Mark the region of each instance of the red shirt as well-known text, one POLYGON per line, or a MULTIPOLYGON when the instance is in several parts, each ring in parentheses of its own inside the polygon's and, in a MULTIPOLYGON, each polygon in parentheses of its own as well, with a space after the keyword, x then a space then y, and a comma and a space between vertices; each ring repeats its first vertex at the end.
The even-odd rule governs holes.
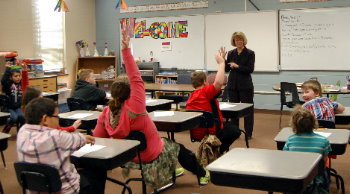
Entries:
MULTIPOLYGON (((203 87, 192 92, 187 102, 186 106, 186 110, 203 110, 205 111, 212 112, 212 108, 210 104, 210 101, 221 91, 217 91, 213 84, 211 84, 203 87)), ((191 134, 192 132, 193 137, 197 139, 202 139, 206 134, 206 129, 202 128, 193 128, 191 134)), ((223 117, 221 111, 219 107, 219 104, 217 99, 215 99, 216 104, 218 108, 219 117, 221 122, 221 129, 223 126, 223 117)), ((213 126, 215 127, 209 128, 209 133, 212 134, 216 134, 216 125, 213 126)))

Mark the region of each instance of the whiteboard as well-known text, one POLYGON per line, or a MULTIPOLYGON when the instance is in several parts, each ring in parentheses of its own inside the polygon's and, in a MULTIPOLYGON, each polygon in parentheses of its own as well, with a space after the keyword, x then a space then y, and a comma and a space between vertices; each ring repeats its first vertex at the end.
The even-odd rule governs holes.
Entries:
POLYGON ((281 11, 279 16, 280 26, 281 57, 281 69, 286 70, 350 70, 349 58, 350 52, 350 8, 323 8, 321 9, 285 10, 281 11))
POLYGON ((223 14, 207 15, 205 19, 206 26, 205 27, 206 60, 206 65, 208 70, 217 70, 217 65, 214 58, 215 53, 220 46, 225 46, 227 51, 235 48, 230 43, 232 34, 237 31, 241 31, 244 32, 248 40, 246 47, 254 51, 255 53, 255 71, 278 71, 279 60, 278 45, 278 23, 277 11, 268 11, 264 12, 253 12, 235 13, 223 14))
POLYGON ((204 15, 196 15, 194 16, 164 17, 144 18, 136 18, 136 22, 146 21, 147 29, 154 22, 163 22, 167 23, 170 22, 183 21, 187 21, 186 32, 188 32, 188 38, 173 38, 155 39, 150 36, 146 36, 142 38, 133 38, 131 39, 133 54, 134 58, 141 58, 141 60, 149 61, 152 57, 156 61, 160 61, 160 68, 167 68, 190 69, 203 69, 204 63, 204 15), (169 45, 163 45, 161 44, 171 44, 169 45), (151 51, 154 54, 151 56, 151 51))

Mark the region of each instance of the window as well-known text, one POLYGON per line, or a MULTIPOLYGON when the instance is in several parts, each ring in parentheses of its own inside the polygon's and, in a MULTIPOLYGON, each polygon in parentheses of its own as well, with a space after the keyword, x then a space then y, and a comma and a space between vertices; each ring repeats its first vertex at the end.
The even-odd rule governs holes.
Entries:
POLYGON ((34 46, 35 44, 34 53, 35 57, 44 60, 43 67, 45 71, 59 71, 63 68, 64 60, 64 12, 55 12, 54 9, 58 1, 48 0, 33 0, 33 16, 34 46))

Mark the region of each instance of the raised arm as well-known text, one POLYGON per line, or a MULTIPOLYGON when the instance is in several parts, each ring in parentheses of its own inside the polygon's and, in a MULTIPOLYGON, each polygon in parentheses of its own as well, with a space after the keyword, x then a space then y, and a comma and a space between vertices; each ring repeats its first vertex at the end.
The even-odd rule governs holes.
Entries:
POLYGON ((214 86, 217 91, 220 91, 222 86, 223 86, 225 77, 225 61, 224 57, 226 53, 225 48, 223 47, 221 47, 219 51, 216 53, 215 57, 216 61, 219 66, 218 65, 218 69, 214 82, 214 86))
POLYGON ((126 33, 125 26, 123 26, 122 33, 122 50, 123 60, 125 64, 126 73, 129 79, 130 83, 130 97, 128 101, 129 104, 133 104, 130 107, 131 111, 135 113, 141 113, 146 111, 146 101, 144 85, 142 78, 137 65, 135 62, 130 50, 129 46, 130 38, 126 33))

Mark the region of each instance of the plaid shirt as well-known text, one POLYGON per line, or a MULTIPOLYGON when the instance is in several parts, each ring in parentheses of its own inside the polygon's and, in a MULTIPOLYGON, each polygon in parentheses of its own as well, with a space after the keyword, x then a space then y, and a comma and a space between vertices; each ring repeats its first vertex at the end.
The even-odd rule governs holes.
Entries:
POLYGON ((17 148, 18 160, 33 163, 39 163, 52 165, 56 167, 59 171, 62 183, 62 193, 79 193, 80 185, 80 177, 76 170, 74 165, 70 161, 70 157, 71 153, 83 146, 85 143, 85 136, 79 133, 70 133, 60 130, 53 129, 38 125, 25 124, 25 125, 21 127, 17 136, 17 148))
POLYGON ((311 112, 315 117, 318 120, 326 120, 330 121, 335 122, 335 115, 334 110, 338 108, 338 104, 335 102, 325 97, 318 97, 313 99, 308 102, 307 102, 302 106, 304 107, 311 111, 311 112))

